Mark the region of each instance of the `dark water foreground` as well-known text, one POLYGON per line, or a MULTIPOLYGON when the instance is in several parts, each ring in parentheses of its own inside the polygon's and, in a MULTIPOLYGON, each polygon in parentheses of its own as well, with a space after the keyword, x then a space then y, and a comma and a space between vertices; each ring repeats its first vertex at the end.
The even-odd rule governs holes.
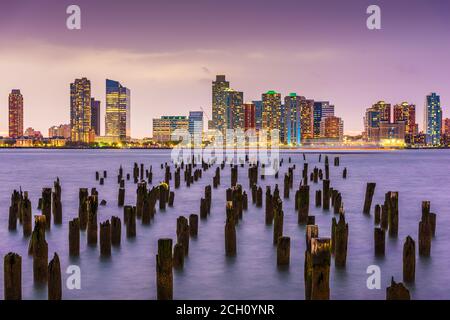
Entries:
MULTIPOLYGON (((107 206, 99 208, 98 221, 102 222, 114 215, 122 217, 122 209, 117 207, 117 169, 122 164, 126 173, 130 173, 134 162, 144 163, 146 167, 153 165, 154 183, 164 179, 160 164, 170 160, 170 150, 0 150, 0 258, 12 250, 22 256, 23 299, 47 299, 47 288, 33 286, 32 259, 27 255, 28 239, 23 239, 21 229, 13 233, 7 230, 10 193, 21 186, 23 191, 29 191, 34 214, 38 214, 37 203, 43 187, 51 187, 58 175, 62 184, 63 226, 54 226, 47 234, 50 259, 56 251, 60 257, 63 274, 63 299, 156 299, 155 255, 157 250, 157 239, 165 237, 176 239, 176 220, 178 216, 199 213, 200 200, 206 184, 212 184, 213 170, 208 170, 200 181, 186 188, 184 184, 176 192, 174 207, 156 215, 152 225, 142 226, 138 221, 136 239, 128 240, 122 227, 122 246, 113 249, 111 259, 101 259, 99 249, 86 246, 86 234, 82 231, 80 257, 76 259, 68 258, 68 221, 78 215, 78 189, 96 187, 99 192, 99 200, 106 199, 107 206), (65 285, 65 270, 70 265, 78 265, 81 269, 81 290, 68 290, 65 285), (96 170, 108 170, 108 178, 102 187, 95 180, 96 170)), ((340 154, 340 167, 334 167, 330 157, 331 186, 338 189, 342 194, 349 230, 349 243, 346 269, 337 269, 331 264, 330 281, 331 299, 383 299, 392 275, 400 282, 402 278, 402 250, 405 237, 410 234, 416 241, 416 247, 422 200, 431 200, 431 211, 437 213, 437 232, 433 240, 430 259, 417 256, 415 284, 408 285, 413 299, 450 299, 450 233, 450 152, 446 150, 423 150, 340 154), (368 181, 377 183, 373 204, 382 203, 386 191, 399 191, 399 235, 397 239, 386 238, 386 257, 377 259, 373 253, 373 210, 370 218, 362 214, 365 188, 368 181), (381 270, 382 280, 381 290, 368 290, 366 269, 371 265, 378 265, 381 270), (341 176, 343 167, 349 168, 348 178, 344 181, 341 176)), ((183 271, 174 271, 174 299, 304 299, 303 271, 305 244, 305 228, 297 224, 292 191, 290 200, 283 200, 284 218, 284 235, 291 237, 291 262, 288 270, 279 270, 276 265, 276 250, 272 243, 272 227, 264 225, 264 208, 256 208, 249 200, 249 208, 237 228, 238 252, 236 258, 226 258, 224 254, 225 192, 230 182, 230 170, 227 166, 221 173, 221 187, 213 189, 211 214, 206 221, 200 221, 198 239, 191 239, 189 254, 183 271)), ((311 184, 311 198, 310 215, 315 215, 321 237, 330 237, 332 213, 315 208, 313 202, 315 190, 323 188, 320 184, 311 184)), ((263 186, 279 184, 281 192, 284 173, 287 169, 289 155, 297 166, 294 179, 294 188, 299 184, 303 159, 301 153, 282 153, 285 160, 278 180, 270 176, 258 183, 263 186)), ((136 200, 136 187, 131 180, 126 183, 126 204, 134 204, 136 200)), ((239 170, 239 180, 250 195, 248 188, 247 168, 239 170)), ((306 154, 310 169, 318 164, 318 154, 306 154)), ((0 274, 0 296, 3 297, 3 270, 0 274)))

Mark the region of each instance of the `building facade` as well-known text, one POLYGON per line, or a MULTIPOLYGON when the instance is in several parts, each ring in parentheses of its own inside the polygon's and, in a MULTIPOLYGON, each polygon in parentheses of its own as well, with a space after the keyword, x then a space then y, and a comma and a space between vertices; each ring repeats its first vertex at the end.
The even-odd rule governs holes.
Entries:
POLYGON ((191 136, 195 135, 199 135, 202 136, 204 123, 203 122, 203 111, 190 111, 189 114, 189 132, 191 136))
POLYGON ((255 126, 257 131, 261 130, 262 128, 262 120, 263 108, 263 104, 261 100, 255 100, 251 102, 255 105, 255 126))
POLYGON ((62 124, 58 126, 54 126, 50 128, 49 127, 48 134, 49 138, 59 138, 70 139, 71 135, 71 130, 70 125, 66 124, 62 124))
POLYGON ((426 135, 426 144, 429 145, 436 146, 440 144, 441 135, 442 119, 442 110, 440 102, 440 96, 435 93, 432 93, 426 97, 425 107, 424 114, 424 132, 426 135))
POLYGON ((286 96, 284 101, 285 111, 285 119, 284 128, 285 133, 284 135, 286 145, 299 145, 301 142, 301 101, 306 99, 301 96, 299 96, 295 93, 290 93, 289 96, 286 96))
POLYGON ((301 137, 302 141, 306 140, 307 139, 312 139, 314 136, 314 101, 305 99, 306 100, 301 100, 301 137))
POLYGON ((79 142, 88 143, 93 142, 92 140, 91 113, 91 82, 86 78, 76 79, 70 85, 70 110, 71 140, 74 142, 79 142))
POLYGON ((244 129, 247 130, 252 129, 256 129, 256 121, 255 112, 256 114, 255 104, 251 102, 246 102, 248 103, 244 103, 244 129))
POLYGON ((23 124, 23 96, 19 89, 13 89, 9 95, 9 138, 18 138, 23 136, 23 129, 24 131, 23 124))
POLYGON ((185 116, 163 116, 158 119, 153 119, 153 140, 157 142, 170 142, 172 134, 175 130, 180 129, 188 131, 189 129, 189 119, 185 116))
POLYGON ((225 104, 225 129, 244 129, 245 121, 245 116, 243 102, 243 92, 237 91, 233 89, 228 88, 224 90, 225 104))
POLYGON ((262 95, 262 129, 269 131, 274 130, 272 129, 277 129, 281 131, 282 128, 280 127, 282 114, 281 101, 281 94, 275 91, 271 90, 262 95))
POLYGON ((405 134, 412 136, 416 134, 416 106, 407 102, 402 102, 401 104, 397 104, 394 106, 393 117, 393 123, 403 122, 405 125, 405 134))
POLYGON ((225 91, 230 88, 230 83, 226 80, 225 75, 217 75, 216 80, 212 82, 212 120, 214 128, 211 129, 216 129, 220 131, 224 134, 226 127, 226 112, 227 108, 226 101, 225 91))
POLYGON ((343 134, 344 126, 343 121, 341 118, 333 116, 329 116, 322 119, 320 126, 320 137, 326 139, 330 139, 337 140, 341 141, 343 138, 343 134))
POLYGON ((91 98, 91 125, 94 132, 96 136, 100 136, 100 101, 93 98, 91 98))
POLYGON ((105 131, 105 135, 111 137, 116 137, 123 141, 130 139, 131 131, 130 117, 131 115, 131 109, 130 90, 122 85, 117 81, 106 79, 106 102, 105 131))

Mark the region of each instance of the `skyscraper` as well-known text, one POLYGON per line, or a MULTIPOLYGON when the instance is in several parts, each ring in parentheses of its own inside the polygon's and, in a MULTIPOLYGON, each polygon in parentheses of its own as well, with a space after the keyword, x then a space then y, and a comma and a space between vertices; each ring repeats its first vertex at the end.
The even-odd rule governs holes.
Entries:
POLYGON ((299 96, 295 93, 290 93, 288 97, 287 95, 284 100, 285 112, 285 116, 284 129, 285 133, 284 136, 286 144, 291 145, 299 145, 301 142, 301 101, 306 99, 303 97, 299 96))
POLYGON ((255 105, 255 126, 257 131, 262 129, 262 120, 263 108, 263 104, 261 100, 255 100, 251 102, 255 105))
POLYGON ((153 140, 159 142, 168 142, 172 140, 172 134, 175 130, 179 129, 184 130, 189 130, 189 119, 185 116, 163 116, 158 119, 153 119, 153 140))
POLYGON ((99 100, 95 100, 95 98, 91 98, 91 124, 92 128, 94 131, 96 136, 100 136, 100 102, 99 100))
POLYGON ((426 96, 426 100, 424 114, 424 132, 426 135, 426 144, 436 146, 440 144, 441 133, 442 121, 442 111, 440 103, 440 96, 435 93, 431 93, 430 95, 426 96))
POLYGON ((229 82, 225 80, 225 75, 217 75, 216 80, 212 82, 212 120, 214 128, 224 133, 226 128, 226 98, 224 93, 226 89, 230 88, 229 82))
POLYGON ((131 109, 130 94, 130 90, 122 85, 117 81, 106 79, 106 108, 105 131, 106 136, 112 137, 116 137, 123 141, 130 139, 130 115, 131 109))
POLYGON ((324 117, 321 122, 320 127, 320 136, 323 138, 327 139, 331 139, 342 140, 343 136, 343 122, 341 118, 333 116, 328 116, 330 117, 324 117))
POLYGON ((81 142, 88 143, 92 142, 91 112, 91 86, 90 81, 86 78, 76 79, 70 85, 70 103, 71 107, 70 110, 71 140, 74 142, 81 142))
POLYGON ((9 95, 9 137, 13 138, 17 138, 23 136, 23 97, 19 89, 13 89, 9 95))
POLYGON ((245 118, 244 124, 244 128, 245 130, 254 129, 256 128, 255 113, 255 104, 251 102, 246 102, 248 103, 244 103, 244 114, 245 114, 244 118, 245 118))
POLYGON ((314 105, 313 115, 314 121, 314 129, 313 131, 314 137, 320 137, 320 126, 322 118, 322 107, 324 103, 325 102, 317 101, 313 103, 315 104, 314 105))
POLYGON ((313 113, 314 105, 314 101, 312 100, 308 100, 304 99, 306 100, 301 100, 301 138, 303 142, 306 139, 312 139, 314 136, 314 117, 313 113))
POLYGON ((243 92, 237 91, 230 88, 226 88, 223 92, 225 99, 225 129, 244 129, 245 121, 244 117, 245 117, 244 111, 243 100, 243 92))
POLYGON ((189 132, 192 136, 196 134, 200 135, 201 136, 203 132, 203 111, 190 111, 188 121, 189 119, 189 132))
POLYGON ((282 114, 281 105, 281 94, 275 91, 271 90, 266 93, 262 94, 262 101, 263 105, 262 116, 262 129, 269 130, 277 129, 281 131, 280 122, 282 114))
POLYGON ((396 104, 394 107, 393 114, 393 121, 394 123, 403 122, 405 123, 405 134, 408 135, 412 136, 417 133, 415 131, 416 123, 415 114, 416 114, 415 110, 415 106, 414 104, 410 104, 406 102, 404 102, 400 104, 396 104))

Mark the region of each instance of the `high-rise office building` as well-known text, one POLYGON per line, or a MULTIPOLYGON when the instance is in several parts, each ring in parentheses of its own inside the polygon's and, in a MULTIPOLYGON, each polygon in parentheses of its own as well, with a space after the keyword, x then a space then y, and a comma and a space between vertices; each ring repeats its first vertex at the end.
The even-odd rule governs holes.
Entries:
POLYGON ((76 79, 70 85, 70 114, 71 136, 71 140, 74 142, 79 142, 88 143, 93 142, 93 131, 91 125, 91 82, 86 78, 76 79))
POLYGON ((244 115, 245 113, 244 119, 245 117, 244 125, 244 129, 247 130, 252 129, 256 129, 255 112, 255 104, 251 102, 246 102, 248 103, 244 103, 244 115))
POLYGON ((299 145, 301 142, 301 101, 306 99, 303 96, 299 96, 295 93, 290 93, 288 97, 287 95, 284 100, 285 114, 284 130, 285 132, 284 136, 286 144, 291 145, 299 145))
POLYGON ((195 135, 199 135, 202 136, 204 123, 203 125, 203 111, 190 111, 189 114, 189 132, 191 136, 195 135))
POLYGON ((262 120, 263 108, 263 104, 261 100, 255 100, 251 102, 255 105, 255 126, 257 131, 261 130, 262 128, 262 120))
POLYGON ((436 146, 440 144, 441 133, 442 121, 442 111, 440 101, 440 96, 435 93, 431 93, 430 95, 426 96, 426 100, 424 114, 424 132, 426 135, 426 144, 436 146))
POLYGON ((314 120, 314 129, 313 131, 314 137, 320 137, 320 126, 322 119, 322 109, 324 102, 319 101, 315 101, 314 104, 313 116, 314 120))
POLYGON ((91 98, 91 124, 92 128, 94 131, 96 136, 100 136, 100 122, 101 124, 100 117, 100 102, 99 100, 95 100, 95 98, 91 98))
POLYGON ((326 102, 321 102, 322 108, 322 118, 335 116, 335 107, 334 105, 330 105, 328 101, 324 101, 326 102))
POLYGON ((320 135, 322 138, 339 140, 339 141, 343 139, 343 122, 341 118, 333 116, 328 116, 330 117, 324 117, 321 122, 320 127, 320 135))
POLYGON ((215 129, 221 131, 223 135, 227 127, 226 113, 227 109, 225 91, 230 88, 229 82, 225 80, 225 75, 217 75, 216 80, 212 82, 212 121, 215 129))
POLYGON ((106 102, 105 131, 105 135, 109 137, 116 137, 123 141, 130 139, 130 119, 131 113, 130 90, 122 85, 117 81, 106 79, 106 102))
POLYGON ((393 122, 396 123, 400 122, 404 122, 405 126, 405 134, 412 136, 416 134, 415 127, 416 129, 416 108, 414 104, 410 104, 406 102, 402 102, 404 103, 394 105, 393 116, 393 122))
POLYGON ((314 107, 314 101, 305 99, 306 100, 301 100, 301 138, 303 142, 306 139, 312 139, 314 136, 314 113, 313 115, 314 107))
POLYGON ((153 140, 160 142, 167 142, 171 141, 172 135, 176 129, 180 129, 188 131, 189 129, 189 119, 185 116, 163 116, 158 119, 153 119, 153 140))
POLYGON ((245 116, 244 112, 243 99, 243 93, 230 88, 226 88, 223 92, 225 99, 225 129, 244 129, 245 116))
POLYGON ((9 137, 13 138, 17 138, 23 136, 23 96, 19 89, 13 89, 9 95, 9 137))
POLYGON ((280 128, 282 112, 281 101, 281 94, 275 91, 271 90, 266 93, 262 94, 262 101, 263 105, 262 116, 262 129, 270 131, 274 129, 278 129, 281 133, 281 126, 280 128))

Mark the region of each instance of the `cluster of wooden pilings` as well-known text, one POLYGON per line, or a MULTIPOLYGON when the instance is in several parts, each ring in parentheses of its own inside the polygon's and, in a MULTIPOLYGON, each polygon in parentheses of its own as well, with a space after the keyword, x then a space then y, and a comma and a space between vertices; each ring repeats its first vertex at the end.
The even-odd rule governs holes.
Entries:
MULTIPOLYGON (((349 226, 346 219, 342 194, 331 185, 329 159, 326 155, 322 166, 310 168, 303 153, 303 164, 297 186, 294 190, 296 167, 289 156, 287 170, 284 174, 282 196, 277 184, 265 187, 265 200, 263 188, 257 181, 266 179, 266 169, 275 163, 264 164, 247 159, 239 165, 230 165, 230 186, 226 190, 226 199, 224 235, 224 254, 228 257, 238 257, 237 227, 249 205, 247 192, 239 181, 239 167, 248 166, 248 190, 251 194, 253 206, 264 209, 265 224, 271 226, 273 233, 272 243, 276 251, 276 265, 282 268, 290 265, 291 238, 284 234, 284 219, 283 202, 293 198, 298 225, 305 229, 305 253, 304 278, 306 299, 330 299, 330 266, 333 260, 336 268, 346 268, 349 233, 349 226), (311 185, 323 183, 315 193, 315 207, 334 214, 331 218, 330 237, 319 237, 319 227, 314 216, 310 215, 310 202, 311 185)), ((85 236, 87 245, 99 248, 100 257, 107 258, 112 256, 112 247, 121 245, 122 220, 128 238, 136 238, 136 225, 140 219, 142 225, 151 224, 155 216, 157 203, 161 212, 174 205, 176 191, 171 191, 172 179, 175 190, 181 188, 181 175, 187 188, 201 179, 204 172, 215 164, 202 161, 200 166, 192 159, 191 163, 161 164, 164 180, 153 186, 153 167, 145 168, 144 164, 133 163, 132 173, 125 174, 121 165, 118 171, 117 180, 118 187, 117 206, 123 208, 123 218, 115 217, 98 223, 98 206, 107 202, 99 201, 99 193, 96 188, 79 188, 78 216, 69 221, 69 256, 79 257, 81 236, 85 236), (126 180, 130 180, 132 175, 136 188, 136 202, 132 205, 125 202, 126 180)), ((33 278, 36 283, 48 283, 48 299, 57 300, 62 298, 60 261, 57 252, 48 262, 48 245, 44 234, 53 224, 63 224, 62 190, 60 181, 57 177, 52 188, 43 188, 38 207, 41 214, 35 216, 32 230, 32 207, 26 191, 19 190, 12 193, 9 211, 8 229, 14 232, 21 223, 24 237, 31 237, 28 252, 33 258, 33 278)), ((211 213, 212 201, 212 189, 218 188, 221 182, 221 171, 227 167, 224 161, 215 167, 212 185, 205 185, 198 213, 178 217, 176 225, 176 242, 169 238, 158 239, 158 251, 156 258, 157 299, 173 299, 173 269, 183 269, 188 254, 190 238, 198 236, 199 219, 207 219, 211 213)), ((386 233, 392 238, 398 237, 399 220, 398 193, 390 191, 385 194, 384 203, 374 205, 374 247, 376 256, 385 256, 386 233)), ((21 299, 22 258, 12 251, 4 257, 5 287, 5 299, 21 299)), ((431 254, 431 242, 436 230, 436 214, 430 212, 430 202, 425 200, 422 204, 422 215, 419 224, 419 255, 425 257, 431 254)), ((410 283, 415 279, 416 252, 414 239, 408 235, 405 240, 403 250, 403 283, 410 283)), ((409 292, 405 285, 393 280, 386 292, 387 299, 410 299, 409 292)), ((362 213, 370 216, 376 183, 367 183, 362 213)), ((107 171, 97 171, 94 176, 101 186, 105 184, 108 175, 107 171)), ((334 167, 340 167, 340 158, 335 156, 334 167)), ((347 180, 348 172, 346 167, 342 172, 342 178, 347 180)), ((322 164, 322 154, 318 161, 322 164)), ((283 166, 283 158, 278 165, 283 166)))

